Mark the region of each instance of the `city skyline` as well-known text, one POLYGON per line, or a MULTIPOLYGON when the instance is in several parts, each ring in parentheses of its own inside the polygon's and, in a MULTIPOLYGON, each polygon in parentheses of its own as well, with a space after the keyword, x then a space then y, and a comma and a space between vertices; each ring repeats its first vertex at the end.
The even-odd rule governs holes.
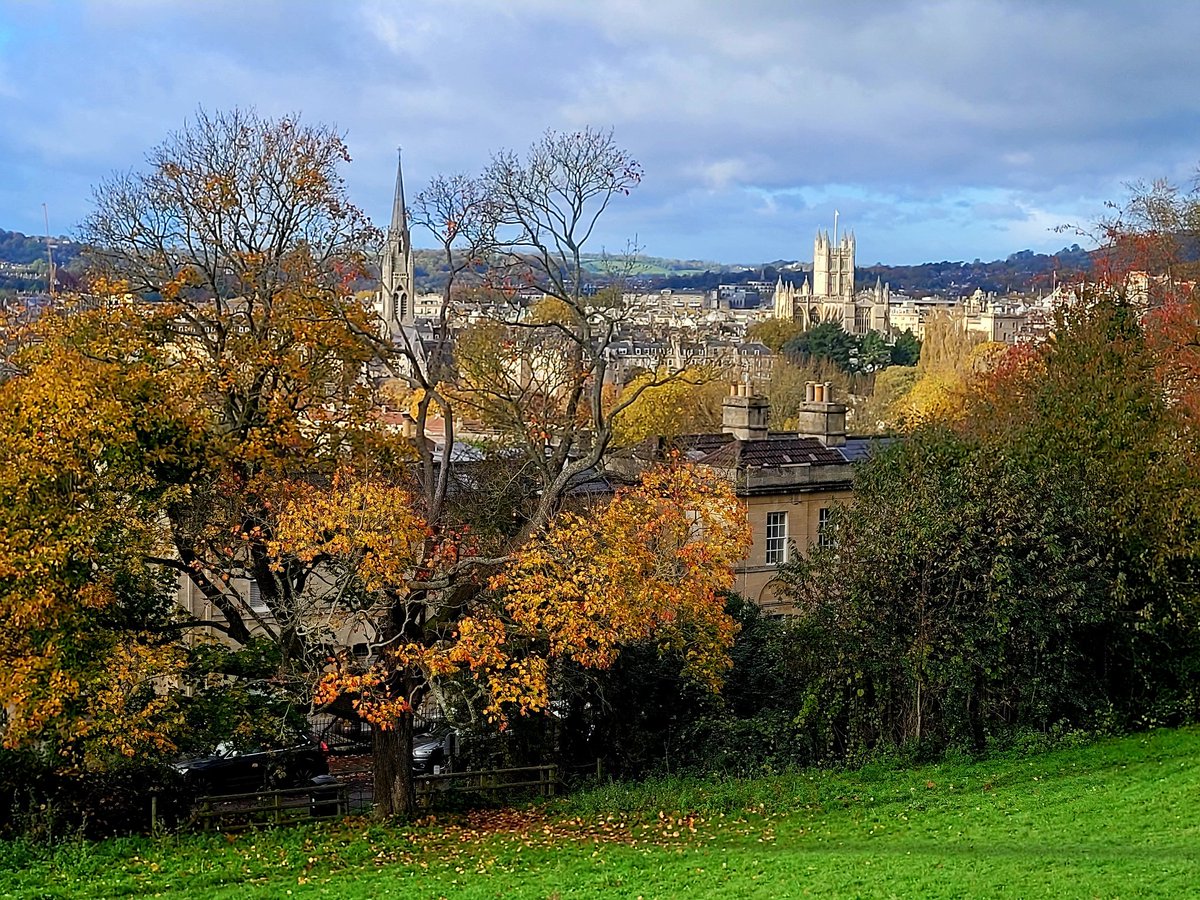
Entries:
POLYGON ((511 6, 474 0, 396 4, 381 2, 77 2, 30 4, 0 0, 0 188, 0 226, 40 235, 45 202, 53 233, 70 233, 89 208, 90 187, 115 170, 131 168, 199 108, 253 107, 269 117, 293 113, 343 132, 354 160, 345 170, 350 197, 380 225, 388 222, 396 144, 402 145, 410 197, 436 172, 479 171, 496 149, 522 150, 546 129, 606 128, 646 168, 642 187, 613 206, 589 250, 620 250, 632 239, 649 255, 740 263, 809 258, 814 232, 831 229, 834 212, 858 236, 859 264, 1004 257, 1023 248, 1048 253, 1081 239, 1052 226, 1094 221, 1131 181, 1165 177, 1190 186, 1200 154, 1200 118, 1192 86, 1200 68, 1190 48, 1200 9, 1177 4, 949 2, 845 3, 834 9, 768 2, 728 4, 692 2, 564 4, 541 0, 511 6))

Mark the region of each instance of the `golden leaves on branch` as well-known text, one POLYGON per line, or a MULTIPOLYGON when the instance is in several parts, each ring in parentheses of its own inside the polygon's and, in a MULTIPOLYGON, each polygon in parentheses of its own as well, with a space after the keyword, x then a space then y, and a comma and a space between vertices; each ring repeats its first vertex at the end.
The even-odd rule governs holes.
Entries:
POLYGON ((307 562, 324 556, 350 566, 367 592, 404 591, 414 575, 428 530, 407 491, 380 481, 355 475, 343 470, 336 473, 331 488, 323 490, 306 485, 294 485, 276 523, 275 538, 268 545, 273 556, 293 555, 307 562))
POLYGON ((638 375, 624 388, 619 399, 631 401, 614 416, 614 442, 619 446, 632 446, 652 437, 669 437, 712 430, 720 425, 723 401, 729 388, 716 368, 692 367, 682 372, 670 373, 665 370, 638 375))
POLYGON ((525 545, 508 571, 493 580, 493 587, 505 589, 505 609, 518 629, 547 639, 551 656, 568 657, 587 667, 603 668, 612 665, 622 644, 651 639, 683 656, 688 671, 715 689, 728 663, 727 651, 735 632, 735 624, 725 615, 722 593, 733 585, 733 565, 744 556, 750 539, 745 513, 728 483, 706 468, 677 465, 645 473, 639 486, 619 491, 605 510, 595 517, 565 513, 546 533, 525 545))
MULTIPOLYGON (((494 594, 477 599, 469 610, 423 640, 401 640, 380 648, 378 659, 365 668, 346 656, 334 657, 313 698, 318 707, 348 695, 358 712, 381 728, 392 727, 410 703, 399 686, 416 679, 443 679, 469 673, 486 689, 486 715, 504 725, 507 716, 545 710, 550 700, 548 678, 553 659, 569 659, 592 669, 612 666, 624 644, 654 640, 662 650, 678 653, 690 675, 716 690, 726 669, 736 625, 724 612, 724 592, 733 585, 733 565, 747 553, 749 531, 744 511, 728 483, 707 468, 675 465, 646 472, 639 485, 619 491, 604 510, 592 515, 564 512, 543 535, 533 537, 489 584, 494 594)), ((310 491, 305 497, 288 502, 279 519, 273 551, 312 560, 321 555, 351 567, 367 590, 394 598, 394 602, 436 604, 433 599, 407 596, 418 566, 459 558, 442 545, 456 534, 434 542, 404 491, 343 473, 329 491, 310 491)))

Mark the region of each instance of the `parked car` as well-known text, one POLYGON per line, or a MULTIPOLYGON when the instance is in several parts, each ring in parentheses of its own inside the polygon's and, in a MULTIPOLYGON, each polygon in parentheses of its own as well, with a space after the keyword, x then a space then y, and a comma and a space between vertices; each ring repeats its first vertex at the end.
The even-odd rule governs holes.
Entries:
POLYGON ((179 761, 173 766, 183 779, 185 785, 197 794, 231 794, 309 785, 316 777, 329 774, 327 755, 328 749, 324 742, 314 741, 282 749, 239 750, 227 744, 219 745, 215 753, 209 756, 179 761))
POLYGON ((415 775, 432 775, 451 770, 457 749, 456 743, 457 739, 454 730, 446 725, 438 725, 428 730, 414 735, 413 744, 412 770, 415 775))

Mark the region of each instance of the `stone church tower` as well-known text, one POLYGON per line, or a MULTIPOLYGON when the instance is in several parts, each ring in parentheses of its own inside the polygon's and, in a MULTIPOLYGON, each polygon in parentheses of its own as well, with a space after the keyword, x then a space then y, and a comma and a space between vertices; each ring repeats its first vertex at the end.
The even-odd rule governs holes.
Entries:
POLYGON ((398 158, 392 217, 381 259, 381 282, 376 307, 385 325, 385 335, 394 336, 405 328, 410 328, 415 324, 414 309, 415 270, 405 204, 401 159, 398 152, 398 158))
POLYGON ((817 233, 814 243, 812 285, 806 278, 800 288, 779 279, 776 285, 774 299, 774 314, 776 318, 798 321, 807 329, 823 322, 837 322, 848 333, 859 336, 873 330, 887 335, 890 329, 890 288, 879 283, 871 290, 855 291, 855 235, 850 231, 838 237, 837 216, 835 211, 833 238, 823 231, 817 233))
POLYGON ((837 299, 849 301, 854 297, 855 239, 853 233, 847 233, 838 241, 835 217, 834 237, 832 243, 827 232, 819 232, 814 243, 813 284, 813 295, 824 300, 837 299))

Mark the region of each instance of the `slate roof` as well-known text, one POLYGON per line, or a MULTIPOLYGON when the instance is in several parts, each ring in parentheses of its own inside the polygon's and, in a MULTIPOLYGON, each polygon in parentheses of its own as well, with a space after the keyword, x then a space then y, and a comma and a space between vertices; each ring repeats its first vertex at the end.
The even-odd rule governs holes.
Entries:
POLYGON ((723 431, 678 436, 642 449, 641 453, 650 452, 651 456, 676 450, 689 461, 727 469, 840 466, 865 460, 877 449, 890 443, 892 437, 849 437, 843 446, 828 447, 820 439, 795 433, 769 433, 766 438, 742 441, 723 431))
POLYGON ((712 433, 681 436, 667 443, 665 449, 677 449, 691 461, 728 468, 806 466, 845 465, 851 460, 837 448, 825 446, 819 439, 791 433, 771 433, 765 439, 739 440, 728 433, 712 433))
POLYGON ((857 462, 865 459, 872 455, 874 451, 883 447, 892 442, 895 438, 887 437, 874 437, 870 438, 847 438, 845 445, 840 448, 841 453, 852 462, 857 462))

